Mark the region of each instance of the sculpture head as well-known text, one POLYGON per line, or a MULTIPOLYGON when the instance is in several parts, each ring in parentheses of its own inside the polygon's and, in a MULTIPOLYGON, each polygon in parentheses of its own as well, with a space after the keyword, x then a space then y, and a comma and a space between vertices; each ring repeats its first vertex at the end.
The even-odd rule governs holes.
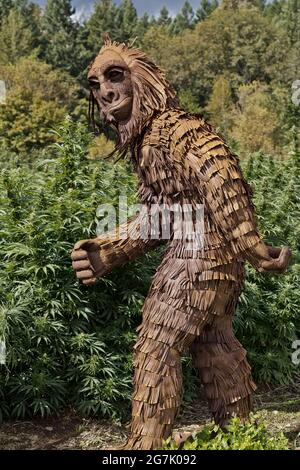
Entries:
POLYGON ((100 112, 101 116, 118 134, 119 140, 116 148, 123 149, 133 142, 155 113, 163 111, 168 108, 179 106, 175 91, 167 81, 163 72, 139 49, 112 41, 108 36, 104 45, 95 59, 89 67, 88 78, 91 87, 92 119, 95 105, 100 112))

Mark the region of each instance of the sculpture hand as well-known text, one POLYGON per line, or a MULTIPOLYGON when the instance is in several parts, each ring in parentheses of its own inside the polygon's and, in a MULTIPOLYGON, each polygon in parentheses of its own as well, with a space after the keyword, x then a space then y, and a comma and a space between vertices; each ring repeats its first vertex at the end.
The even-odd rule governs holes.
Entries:
POLYGON ((74 247, 73 251, 71 255, 72 262, 72 266, 75 271, 77 278, 82 281, 83 284, 88 285, 92 285, 96 283, 98 277, 105 273, 105 266, 101 260, 100 253, 101 248, 99 243, 94 239, 88 240, 82 240, 76 243, 74 247))
POLYGON ((281 273, 285 272, 289 264, 290 259, 292 254, 290 249, 287 247, 278 248, 276 247, 271 247, 267 246, 268 252, 271 259, 262 261, 258 270, 261 272, 276 272, 281 273))

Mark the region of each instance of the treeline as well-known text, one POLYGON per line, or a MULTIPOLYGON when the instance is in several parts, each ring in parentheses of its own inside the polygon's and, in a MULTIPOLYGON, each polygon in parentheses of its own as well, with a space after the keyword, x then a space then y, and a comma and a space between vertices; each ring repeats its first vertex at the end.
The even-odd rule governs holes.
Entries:
POLYGON ((147 14, 138 15, 132 0, 122 0, 118 6, 111 0, 101 0, 95 3, 93 12, 89 18, 79 18, 70 0, 48 0, 44 9, 26 0, 0 0, 0 80, 7 82, 7 102, 0 106, 0 135, 2 146, 15 152, 32 151, 50 144, 54 138, 48 131, 67 111, 77 119, 86 119, 86 68, 101 46, 103 32, 109 32, 112 38, 121 41, 131 41, 148 52, 166 72, 169 79, 175 86, 183 106, 192 111, 204 114, 243 156, 258 150, 273 154, 283 155, 289 141, 290 129, 299 123, 300 107, 292 102, 292 85, 300 76, 300 0, 277 0, 270 3, 262 0, 246 0, 200 1, 196 12, 186 0, 179 13, 172 18, 165 6, 156 18, 147 14))

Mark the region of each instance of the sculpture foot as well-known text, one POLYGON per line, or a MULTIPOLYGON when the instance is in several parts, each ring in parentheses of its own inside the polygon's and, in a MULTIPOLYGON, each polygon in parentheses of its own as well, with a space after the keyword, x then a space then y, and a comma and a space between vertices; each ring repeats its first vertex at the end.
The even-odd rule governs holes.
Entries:
POLYGON ((161 438, 157 438, 146 436, 138 436, 132 435, 127 441, 122 450, 155 450, 161 448, 163 444, 163 439, 161 438))
POLYGON ((184 432, 180 433, 176 433, 172 436, 172 440, 174 441, 177 446, 179 450, 183 449, 185 443, 188 442, 192 441, 193 437, 193 433, 189 432, 184 432))

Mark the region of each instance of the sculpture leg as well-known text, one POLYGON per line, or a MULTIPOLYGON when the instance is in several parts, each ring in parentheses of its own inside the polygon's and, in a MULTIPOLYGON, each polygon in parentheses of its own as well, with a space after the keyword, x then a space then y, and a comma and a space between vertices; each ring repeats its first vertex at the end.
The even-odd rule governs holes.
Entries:
POLYGON ((146 300, 143 313, 143 322, 139 329, 139 338, 134 348, 135 353, 134 362, 135 367, 132 412, 131 435, 124 449, 148 450, 160 448, 162 441, 171 435, 173 424, 181 403, 182 389, 181 355, 184 349, 188 348, 195 337, 196 330, 202 322, 201 318, 189 317, 185 311, 178 311, 172 302, 176 303, 176 299, 166 296, 165 301, 161 298, 166 294, 153 291, 146 300))
POLYGON ((251 377, 251 368, 246 359, 246 351, 235 337, 232 328, 232 321, 237 302, 239 291, 233 285, 233 288, 228 285, 227 291, 229 295, 228 301, 224 305, 224 311, 219 310, 210 323, 205 326, 200 336, 195 339, 190 349, 192 354, 194 364, 199 374, 202 386, 214 418, 215 422, 221 426, 225 426, 229 419, 233 416, 239 416, 244 423, 247 420, 252 407, 252 403, 251 396, 256 387, 251 377))
POLYGON ((135 354, 134 362, 135 368, 131 435, 125 448, 148 450, 160 447, 163 440, 170 436, 175 418, 180 406, 182 393, 181 358, 182 352, 193 344, 195 366, 199 369, 209 403, 216 422, 224 424, 230 415, 237 414, 246 420, 250 407, 250 397, 255 387, 250 374, 250 367, 245 359, 246 352, 234 336, 232 330, 232 319, 240 291, 241 282, 227 281, 227 277, 242 277, 242 271, 238 272, 236 266, 221 267, 225 273, 216 270, 199 273, 191 271, 187 262, 174 259, 170 264, 163 262, 154 279, 151 290, 144 304, 142 324, 139 328, 139 338, 134 348, 135 354), (173 265, 174 276, 169 269, 173 265), (178 265, 183 265, 183 269, 178 269, 178 265))

